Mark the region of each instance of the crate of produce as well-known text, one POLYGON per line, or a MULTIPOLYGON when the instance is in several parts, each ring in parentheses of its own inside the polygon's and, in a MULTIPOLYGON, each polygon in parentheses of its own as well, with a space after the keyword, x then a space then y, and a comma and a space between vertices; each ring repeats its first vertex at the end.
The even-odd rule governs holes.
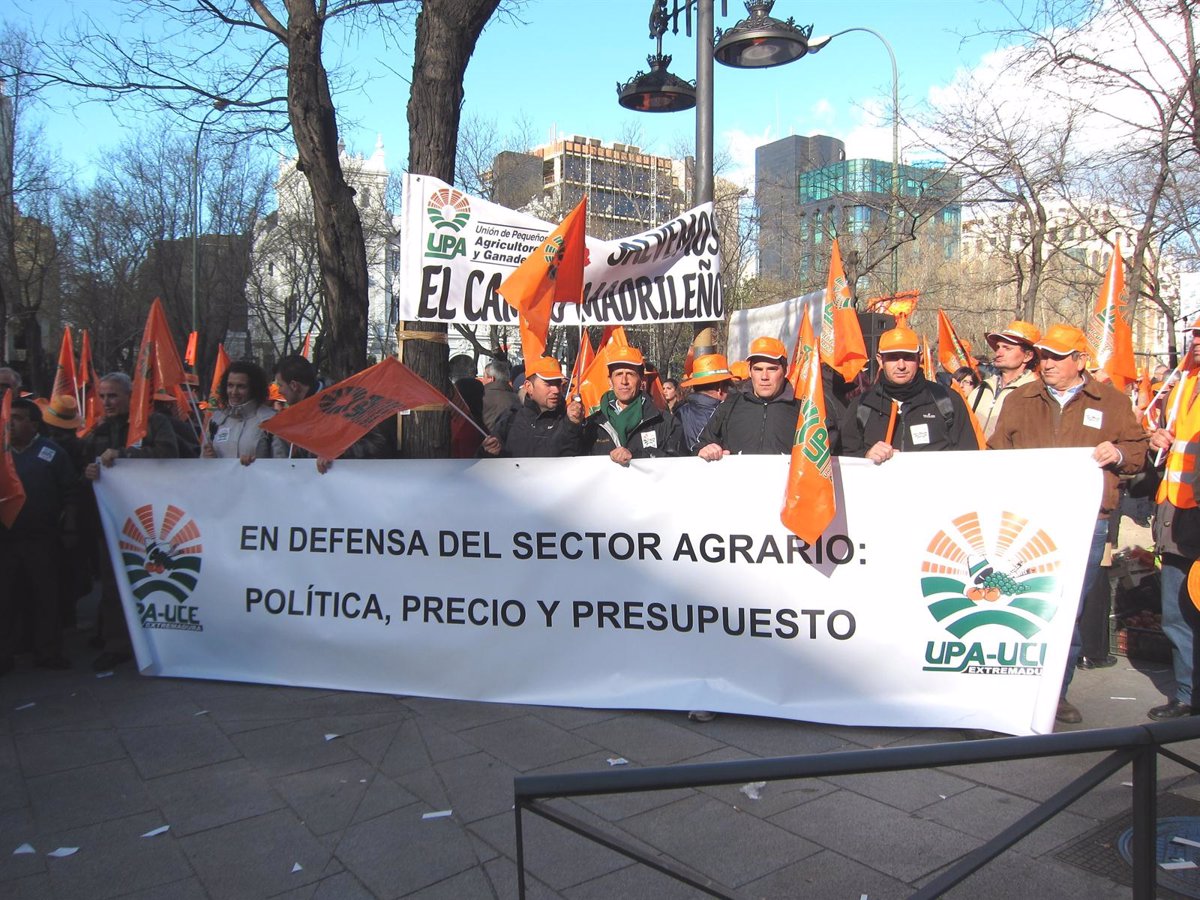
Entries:
POLYGON ((1171 645, 1161 629, 1132 626, 1122 626, 1116 632, 1116 653, 1128 658, 1150 662, 1171 663, 1171 645))

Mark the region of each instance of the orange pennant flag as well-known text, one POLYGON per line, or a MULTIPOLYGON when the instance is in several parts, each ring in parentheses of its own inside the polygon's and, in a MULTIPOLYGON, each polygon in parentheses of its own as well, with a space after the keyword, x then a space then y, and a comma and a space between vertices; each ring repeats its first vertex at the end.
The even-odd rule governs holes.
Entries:
MULTIPOLYGON (((9 430, 9 421, 14 390, 5 390, 0 405, 0 468, 0 524, 11 529, 26 500, 25 490, 16 470, 14 461, 12 457, 9 430)), ((5 627, 11 627, 11 623, 5 623, 5 627)))
POLYGON ((445 396, 393 357, 387 357, 382 362, 327 388, 280 412, 262 424, 262 428, 320 457, 336 458, 379 422, 401 411, 423 406, 445 407, 450 404, 445 396))
POLYGON ((586 264, 586 210, 587 200, 586 195, 575 208, 520 265, 501 284, 498 291, 508 304, 518 311, 523 353, 526 359, 536 359, 545 354, 553 304, 557 302, 581 303, 584 268, 586 264))
POLYGON ((1119 236, 1115 242, 1109 266, 1096 303, 1093 315, 1087 326, 1087 338, 1095 353, 1094 360, 1096 367, 1106 372, 1117 389, 1123 391, 1138 378, 1133 348, 1131 327, 1120 311, 1124 303, 1122 298, 1125 288, 1123 259, 1120 250, 1119 236))
POLYGON ((830 442, 827 426, 819 350, 814 338, 808 316, 803 316, 798 341, 801 347, 799 385, 796 397, 800 405, 780 520, 787 528, 809 544, 814 544, 833 520, 836 510, 830 442))
POLYGON ((148 434, 150 416, 153 414, 154 374, 156 363, 156 346, 152 341, 141 344, 136 362, 129 407, 127 448, 135 446, 148 434))
POLYGON ((581 382, 584 375, 595 356, 596 352, 592 346, 586 330, 581 330, 580 343, 578 354, 575 359, 571 374, 569 394, 577 393, 577 389, 581 382))
POLYGON ((168 325, 161 300, 156 298, 151 304, 138 354, 134 377, 129 418, 129 432, 127 446, 133 446, 146 436, 149 418, 153 410, 153 395, 160 391, 178 397, 185 383, 184 367, 168 325))
POLYGON ((230 360, 223 344, 219 344, 209 391, 208 402, 210 412, 220 407, 219 389, 221 381, 229 365, 230 360))
POLYGON ((184 356, 184 361, 187 366, 194 369, 196 362, 198 339, 198 331, 192 331, 189 335, 184 356))
POLYGON ((951 388, 957 392, 963 400, 966 407, 971 424, 980 449, 985 450, 988 448, 987 439, 970 404, 967 394, 959 380, 955 379, 951 379, 950 384, 951 388))
POLYGON ((54 383, 49 399, 64 395, 68 395, 77 398, 77 380, 72 337, 70 327, 65 325, 61 344, 54 383))
POLYGON ((843 265, 838 240, 832 242, 831 260, 824 297, 824 304, 820 342, 821 361, 838 371, 847 383, 852 383, 867 363, 867 351, 843 265))
POLYGON ((970 368, 975 374, 978 380, 979 374, 975 363, 964 343, 958 337, 948 317, 943 310, 938 309, 938 360, 945 371, 952 375, 960 368, 965 367, 970 368))
POLYGON ((102 417, 102 407, 98 396, 99 378, 93 363, 89 331, 85 329, 82 334, 79 364, 76 380, 78 390, 77 399, 83 418, 83 424, 77 431, 77 436, 82 437, 90 433, 102 417))
POLYGON ((304 339, 300 355, 311 362, 312 356, 311 357, 312 350, 311 343, 312 333, 310 328, 304 339))
POLYGON ((921 343, 921 371, 927 380, 932 380, 936 379, 936 369, 933 362, 931 347, 926 336, 922 334, 921 343))
POLYGON ((644 369, 644 389, 657 409, 661 412, 667 411, 667 402, 662 389, 661 379, 659 373, 648 365, 644 369))
POLYGON ((1152 389, 1150 368, 1148 365, 1143 371, 1138 387, 1137 407, 1143 414, 1150 404, 1152 396, 1152 389))

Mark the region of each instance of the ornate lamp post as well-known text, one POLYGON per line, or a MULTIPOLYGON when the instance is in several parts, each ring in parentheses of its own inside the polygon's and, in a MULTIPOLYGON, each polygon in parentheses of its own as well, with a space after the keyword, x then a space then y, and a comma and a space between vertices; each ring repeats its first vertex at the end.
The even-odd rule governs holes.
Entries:
POLYGON ((210 116, 222 111, 230 105, 229 101, 222 98, 217 98, 202 119, 197 132, 192 161, 193 165, 193 191, 192 226, 191 331, 198 331, 197 301, 198 291, 198 242, 200 226, 200 176, 199 153, 203 132, 210 116))

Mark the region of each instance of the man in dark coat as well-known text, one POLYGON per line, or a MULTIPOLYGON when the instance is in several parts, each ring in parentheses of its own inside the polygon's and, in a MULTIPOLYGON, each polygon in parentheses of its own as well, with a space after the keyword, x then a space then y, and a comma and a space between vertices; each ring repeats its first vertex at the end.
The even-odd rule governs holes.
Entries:
POLYGON ((528 393, 523 405, 501 419, 492 433, 481 445, 481 455, 512 457, 563 457, 580 455, 583 448, 583 406, 578 400, 563 403, 564 376, 560 364, 553 358, 543 357, 527 363, 528 393))
POLYGON ((790 454, 794 439, 799 407, 786 377, 787 349, 779 339, 761 336, 752 342, 747 360, 750 378, 730 393, 720 405, 700 435, 697 455, 708 461, 716 461, 729 454, 790 454))
POLYGON ((645 368, 642 353, 634 347, 616 347, 609 351, 607 365, 611 389, 602 396, 598 410, 588 418, 585 428, 584 444, 589 455, 608 455, 616 464, 627 465, 631 460, 677 455, 679 440, 675 438, 674 419, 658 409, 643 389, 645 368))

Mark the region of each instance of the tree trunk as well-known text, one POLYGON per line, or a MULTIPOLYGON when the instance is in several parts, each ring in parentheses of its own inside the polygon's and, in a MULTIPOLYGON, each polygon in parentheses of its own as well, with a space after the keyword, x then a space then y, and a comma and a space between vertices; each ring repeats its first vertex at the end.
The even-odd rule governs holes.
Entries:
MULTIPOLYGON (((428 175, 453 183, 457 140, 463 96, 463 76, 481 31, 498 6, 500 0, 424 0, 417 20, 412 84, 407 112, 410 138, 409 172, 428 175)), ((436 387, 448 392, 446 325, 432 322, 404 322, 401 330, 410 334, 430 334, 429 338, 401 338, 401 352, 404 363, 436 387)), ((441 410, 418 412, 404 418, 401 449, 403 456, 411 459, 449 456, 449 413, 441 410)))
POLYGON ((324 317, 325 345, 328 349, 328 374, 337 381, 366 368, 368 277, 364 235, 353 189, 347 184, 340 166, 336 117, 321 53, 324 20, 318 16, 314 0, 286 0, 288 12, 288 112, 298 153, 298 169, 305 175, 312 195, 317 248, 327 305, 324 317))

